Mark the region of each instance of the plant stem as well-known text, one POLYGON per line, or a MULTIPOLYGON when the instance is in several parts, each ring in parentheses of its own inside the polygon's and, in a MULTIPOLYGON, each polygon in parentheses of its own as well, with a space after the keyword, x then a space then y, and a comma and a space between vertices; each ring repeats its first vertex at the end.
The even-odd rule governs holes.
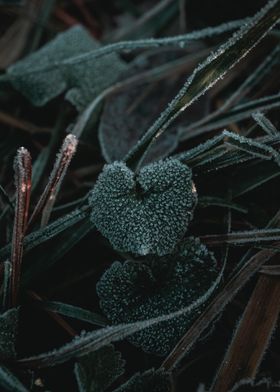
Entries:
POLYGON ((15 306, 17 302, 18 287, 19 285, 21 268, 23 249, 23 240, 27 225, 31 188, 31 174, 32 170, 31 163, 31 158, 29 153, 25 148, 21 147, 18 151, 14 164, 16 191, 16 199, 15 214, 13 232, 11 252, 11 269, 10 296, 11 306, 15 306))

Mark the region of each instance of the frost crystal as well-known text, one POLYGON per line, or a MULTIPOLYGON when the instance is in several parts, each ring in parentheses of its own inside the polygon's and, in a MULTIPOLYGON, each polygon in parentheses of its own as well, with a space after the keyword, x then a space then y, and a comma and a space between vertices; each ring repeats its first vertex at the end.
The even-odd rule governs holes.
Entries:
POLYGON ((106 165, 89 197, 91 208, 91 220, 105 237, 108 238, 114 248, 120 251, 143 255, 152 254, 165 255, 171 252, 185 233, 192 216, 196 201, 196 194, 193 187, 191 170, 185 165, 176 160, 169 159, 144 166, 137 175, 121 162, 106 165))
MULTIPOLYGON (((162 257, 148 257, 143 262, 127 261, 123 263, 115 262, 103 275, 97 285, 97 292, 100 298, 100 305, 107 317, 115 324, 132 322, 161 316, 181 309, 191 304, 199 298, 204 296, 203 304, 208 298, 217 279, 218 272, 216 268, 216 259, 198 239, 190 238, 181 244, 173 255, 162 257)), ((203 305, 190 312, 135 333, 129 340, 134 344, 149 352, 159 355, 164 355, 172 349, 193 321, 202 311, 203 305)))

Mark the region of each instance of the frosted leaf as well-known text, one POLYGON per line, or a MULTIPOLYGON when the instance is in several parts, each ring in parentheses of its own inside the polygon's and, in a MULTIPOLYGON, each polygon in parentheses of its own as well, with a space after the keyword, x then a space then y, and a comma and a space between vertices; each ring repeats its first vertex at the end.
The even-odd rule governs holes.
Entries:
POLYGON ((170 392, 173 390, 171 384, 170 375, 162 370, 157 370, 151 369, 143 373, 137 373, 132 377, 124 384, 120 387, 113 391, 115 392, 170 392))
POLYGON ((75 370, 74 370, 80 392, 104 392, 117 378, 123 374, 124 370, 124 361, 119 352, 115 350, 113 345, 109 345, 103 347, 97 351, 79 358, 78 362, 75 365, 75 370))
POLYGON ((0 366, 0 386, 4 388, 2 391, 19 392, 28 392, 28 391, 25 387, 14 375, 9 369, 3 366, 0 366))
MULTIPOLYGON (((146 57, 144 61, 141 55, 133 63, 125 74, 126 81, 134 77, 139 80, 141 74, 144 80, 148 80, 144 83, 131 85, 107 98, 101 118, 98 132, 102 153, 107 162, 112 162, 116 160, 121 160, 135 144, 148 128, 150 124, 159 114, 165 107, 178 90, 183 81, 182 76, 176 78, 175 71, 170 79, 170 76, 160 80, 156 78, 166 71, 167 66, 173 70, 179 62, 182 64, 182 57, 178 61, 178 56, 182 56, 183 51, 173 51, 170 53, 155 53, 146 57), (154 76, 151 82, 147 76, 150 71, 154 76)), ((192 109, 180 118, 180 123, 176 123, 170 128, 168 133, 162 134, 153 146, 145 161, 147 163, 165 157, 175 150, 178 144, 179 136, 178 128, 181 123, 187 124, 191 123, 207 113, 209 104, 209 98, 206 94, 205 98, 193 105, 192 109)), ((186 59, 183 58, 186 64, 186 59)))
MULTIPOLYGON (((217 278, 216 259, 198 239, 189 238, 182 243, 174 254, 163 257, 150 257, 140 262, 128 261, 123 263, 115 262, 103 275, 97 285, 97 290, 100 300, 100 305, 107 317, 111 320, 113 324, 117 324, 156 317, 176 311, 192 303, 207 292, 217 278)), ((144 351, 160 355, 166 355, 175 345, 194 320, 201 313, 203 305, 191 312, 136 333, 128 339, 134 344, 141 347, 144 351)), ((209 295, 205 295, 204 302, 205 302, 209 295)))
POLYGON ((13 359, 16 357, 15 344, 18 326, 18 308, 13 308, 0 315, 0 360, 13 359))
POLYGON ((109 54, 99 59, 75 64, 65 64, 65 61, 84 53, 97 49, 99 45, 87 32, 82 26, 76 26, 60 34, 42 48, 10 67, 7 72, 10 80, 15 88, 27 97, 34 105, 41 106, 45 104, 50 100, 63 92, 67 91, 66 98, 77 107, 79 111, 83 109, 105 88, 112 84, 118 77, 119 73, 126 68, 125 63, 120 60, 116 54, 109 54), (41 72, 37 70, 41 68, 41 72))
POLYGON ((97 228, 110 242, 115 249, 125 252, 130 252, 141 255, 153 254, 164 255, 170 253, 175 247, 177 243, 183 236, 193 215, 193 210, 196 203, 196 194, 193 188, 192 173, 188 167, 176 160, 167 159, 146 166, 136 175, 122 162, 116 162, 106 165, 89 197, 89 202, 91 206, 91 220, 97 228))

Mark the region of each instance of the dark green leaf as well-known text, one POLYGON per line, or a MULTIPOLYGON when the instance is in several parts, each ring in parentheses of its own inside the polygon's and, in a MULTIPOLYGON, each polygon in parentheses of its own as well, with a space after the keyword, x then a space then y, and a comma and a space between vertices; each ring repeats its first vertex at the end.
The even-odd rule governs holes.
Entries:
POLYGON ((170 253, 185 233, 192 216, 196 201, 196 193, 193 186, 191 169, 176 160, 167 159, 145 166, 137 176, 122 162, 116 162, 106 165, 90 195, 89 200, 92 208, 91 213, 91 220, 97 228, 111 243, 114 248, 120 251, 129 252, 141 255, 153 254, 164 255, 170 253))
MULTIPOLYGON (((124 263, 116 262, 104 273, 97 285, 97 292, 100 298, 100 305, 107 317, 115 324, 140 320, 156 317, 176 311, 193 302, 198 298, 204 296, 204 301, 208 299, 218 275, 215 258, 198 239, 188 239, 183 242, 174 254, 159 258, 149 258, 138 262, 128 261, 124 263)), ((203 306, 192 312, 165 322, 133 335, 129 341, 149 352, 159 355, 164 355, 170 351, 196 317, 201 313, 203 306)))

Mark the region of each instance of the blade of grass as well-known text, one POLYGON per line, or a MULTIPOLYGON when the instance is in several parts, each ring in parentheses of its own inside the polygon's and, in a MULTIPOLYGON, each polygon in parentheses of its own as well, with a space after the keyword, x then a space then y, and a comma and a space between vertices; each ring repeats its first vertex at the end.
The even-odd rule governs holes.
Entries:
POLYGON ((76 319, 82 321, 86 322, 93 325, 104 327, 108 325, 108 321, 102 316, 98 314, 79 307, 59 302, 51 301, 45 301, 40 303, 40 307, 46 310, 61 314, 61 315, 76 319))
POLYGON ((230 346, 225 355, 214 381, 211 392, 228 392, 240 379, 255 379, 259 366, 268 347, 278 319, 280 310, 280 281, 279 277, 265 276, 261 276, 247 305, 241 320, 231 342, 230 346))
POLYGON ((276 229, 263 229, 247 231, 234 232, 227 234, 217 234, 201 236, 200 238, 203 242, 209 246, 220 246, 225 244, 234 245, 242 245, 265 242, 270 241, 280 241, 280 229, 274 228, 276 229))
POLYGON ((213 53, 201 64, 197 67, 176 96, 159 118, 133 148, 125 158, 127 165, 134 169, 139 167, 148 150, 155 141, 178 116, 183 111, 220 80, 231 69, 256 46, 267 33, 279 22, 280 14, 280 4, 278 0, 272 0, 250 20, 250 23, 246 24, 217 50, 213 53))

